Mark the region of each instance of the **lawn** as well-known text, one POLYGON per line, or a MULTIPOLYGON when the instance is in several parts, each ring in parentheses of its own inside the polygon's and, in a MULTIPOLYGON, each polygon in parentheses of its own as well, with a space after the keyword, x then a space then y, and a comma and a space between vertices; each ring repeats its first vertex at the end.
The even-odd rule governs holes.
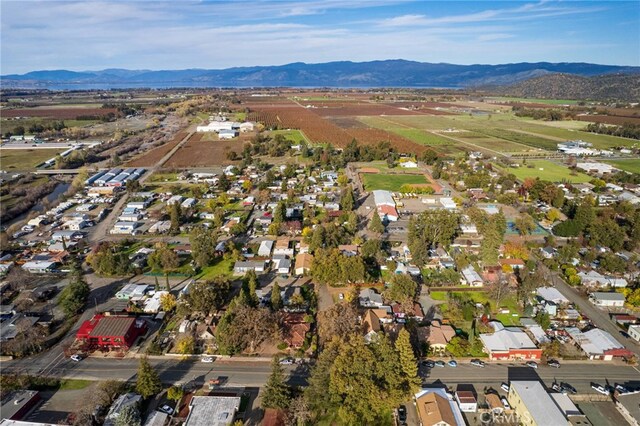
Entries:
MULTIPOLYGON (((495 302, 486 291, 470 291, 468 292, 450 292, 450 294, 462 297, 463 299, 467 299, 475 303, 485 304, 489 302, 491 307, 491 311, 495 313, 500 308, 504 308, 509 310, 509 313, 497 313, 494 318, 502 322, 504 325, 511 326, 519 325, 520 311, 515 295, 510 295, 501 301, 500 307, 497 307, 495 302)), ((449 292, 441 291, 435 291, 430 293, 430 297, 435 300, 446 301, 449 292)), ((445 303, 440 305, 439 306, 446 318, 447 304, 445 303)))
POLYGON ((431 291, 430 294, 431 299, 439 301, 443 301, 447 300, 447 292, 443 291, 431 291))
POLYGON ((412 185, 419 184, 426 184, 428 183, 424 175, 390 174, 361 174, 362 178, 364 182, 366 190, 370 191, 373 190, 378 190, 399 191, 402 186, 406 184, 412 185))
POLYGON ((515 168, 511 167, 505 168, 498 166, 503 172, 514 174, 519 180, 523 180, 527 178, 537 178, 554 182, 561 182, 566 181, 574 183, 583 183, 588 182, 593 179, 584 173, 577 173, 572 176, 572 171, 566 167, 547 160, 531 160, 525 165, 515 168), (531 165, 535 166, 533 168, 527 167, 531 165))
POLYGON ((605 160, 605 162, 614 166, 622 170, 632 173, 640 174, 640 159, 630 159, 626 160, 605 160))
POLYGON ((214 265, 208 266, 202 269, 202 270, 196 277, 196 279, 203 280, 209 280, 219 276, 231 277, 233 273, 233 267, 234 263, 233 259, 225 259, 221 258, 214 265))
POLYGON ((64 150, 52 149, 0 149, 0 168, 3 170, 9 170, 13 169, 20 170, 35 169, 37 166, 45 161, 55 157, 59 153, 64 150))
POLYGON ((94 382, 89 380, 73 379, 65 379, 60 384, 59 390, 80 390, 85 388, 93 384, 94 382))
POLYGON ((308 142, 307 140, 300 130, 276 130, 269 133, 273 136, 280 134, 295 144, 298 144, 303 141, 308 142))

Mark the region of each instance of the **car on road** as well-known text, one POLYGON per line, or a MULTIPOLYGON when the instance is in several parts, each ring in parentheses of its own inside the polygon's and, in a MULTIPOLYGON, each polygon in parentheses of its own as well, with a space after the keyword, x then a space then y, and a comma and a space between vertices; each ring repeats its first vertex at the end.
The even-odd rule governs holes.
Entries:
POLYGON ((444 365, 446 365, 444 361, 438 360, 440 361, 436 361, 434 364, 435 367, 439 367, 441 368, 446 366, 444 365))
POLYGON ((294 364, 294 359, 292 358, 284 358, 280 360, 280 364, 283 365, 290 365, 294 364))
POLYGON ((505 392, 509 392, 510 388, 509 384, 508 384, 504 382, 501 385, 501 389, 505 391, 505 392))
POLYGON ((549 360, 548 362, 547 360, 547 365, 551 367, 558 368, 560 368, 560 363, 556 360, 549 360))
POLYGON ((577 390, 573 386, 568 383, 564 382, 561 382, 560 385, 562 390, 563 390, 572 394, 576 394, 577 392, 577 390))
POLYGON ((629 389, 624 386, 620 384, 616 383, 614 387, 615 390, 617 391, 621 394, 628 393, 630 392, 629 389))
POLYGON ((407 418, 407 411, 405 406, 403 405, 402 405, 397 409, 398 419, 401 423, 402 423, 406 422, 407 418))
POLYGON ((553 390, 559 393, 567 393, 560 384, 556 383, 553 383, 551 386, 552 390, 553 390))
POLYGON ((70 357, 72 361, 78 362, 82 361, 83 358, 79 355, 75 354, 77 355, 73 355, 70 357))
POLYGON ((609 395, 610 393, 605 387, 597 383, 592 383, 591 386, 591 388, 598 392, 604 395, 609 395))
POLYGON ((538 364, 537 363, 533 361, 530 361, 525 364, 525 365, 531 368, 537 369, 538 368, 538 364))
POLYGON ((624 331, 621 331, 619 332, 622 337, 629 338, 631 337, 628 333, 624 331))
POLYGON ((212 363, 214 362, 214 358, 211 356, 204 356, 206 357, 202 357, 201 361, 204 363, 212 363))
POLYGON ((432 368, 435 366, 435 362, 431 360, 425 360, 421 362, 421 364, 422 366, 428 368, 432 368))
POLYGON ((469 362, 473 365, 479 367, 485 367, 485 363, 482 361, 478 359, 473 359, 469 362))
POLYGON ((168 405, 166 404, 165 404, 158 408, 158 412, 159 411, 163 412, 169 415, 173 414, 174 409, 168 405))
POLYGON ((448 363, 449 366, 452 367, 457 367, 457 362, 454 360, 450 360, 448 363))
POLYGON ((509 403, 508 402, 507 398, 504 396, 503 395, 500 399, 506 410, 510 410, 511 408, 509 403))

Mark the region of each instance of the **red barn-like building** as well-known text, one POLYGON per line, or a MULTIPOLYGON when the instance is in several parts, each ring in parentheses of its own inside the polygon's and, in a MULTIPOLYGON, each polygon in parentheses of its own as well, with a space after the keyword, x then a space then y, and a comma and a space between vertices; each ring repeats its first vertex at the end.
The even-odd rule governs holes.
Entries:
POLYGON ((145 320, 133 317, 119 316, 106 316, 99 314, 84 322, 77 333, 76 338, 81 340, 91 348, 118 349, 122 348, 127 349, 131 347, 139 336, 144 335, 148 329, 145 320))

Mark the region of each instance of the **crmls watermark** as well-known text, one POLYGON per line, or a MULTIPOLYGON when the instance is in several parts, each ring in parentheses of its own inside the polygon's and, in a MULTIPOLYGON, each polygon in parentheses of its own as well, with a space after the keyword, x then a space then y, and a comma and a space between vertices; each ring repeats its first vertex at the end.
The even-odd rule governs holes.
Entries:
POLYGON ((480 413, 480 422, 485 425, 514 424, 526 424, 530 423, 530 417, 529 413, 526 413, 522 416, 517 415, 515 412, 504 413, 496 413, 492 411, 480 413))

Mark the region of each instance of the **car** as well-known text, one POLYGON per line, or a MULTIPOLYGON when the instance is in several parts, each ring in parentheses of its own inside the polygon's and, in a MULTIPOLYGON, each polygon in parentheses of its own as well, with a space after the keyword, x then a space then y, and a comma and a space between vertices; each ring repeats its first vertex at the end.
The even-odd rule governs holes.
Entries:
POLYGON ((294 364, 294 362, 293 358, 283 358, 280 362, 281 365, 290 365, 294 364))
POLYGON ((449 366, 452 367, 457 367, 457 362, 454 360, 450 360, 448 363, 449 366))
POLYGON ((591 388, 598 392, 604 395, 609 395, 610 393, 605 387, 597 383, 592 383, 591 386, 591 388))
POLYGON ((548 366, 556 368, 560 368, 560 363, 556 360, 549 360, 547 363, 548 366))
POLYGON ((501 389, 505 391, 505 392, 509 392, 510 388, 509 384, 508 384, 504 382, 501 385, 501 389))
POLYGON ((214 362, 214 358, 211 356, 205 356, 200 360, 204 363, 210 363, 214 362))
POLYGON ((511 408, 509 403, 508 402, 506 397, 502 396, 500 399, 503 404, 505 409, 508 410, 512 409, 511 408))
POLYGON ((533 361, 530 361, 526 363, 526 366, 536 369, 538 368, 538 364, 537 363, 533 361))
POLYGON ((434 364, 435 367, 441 367, 439 368, 445 367, 445 362, 440 360, 438 362, 437 360, 434 364))
POLYGON ((622 394, 631 392, 629 390, 629 389, 622 385, 616 383, 614 387, 615 390, 622 394))
POLYGON ((485 363, 482 361, 478 359, 473 359, 469 362, 473 365, 479 367, 485 367, 485 363))
POLYGON ((435 362, 431 360, 425 360, 421 362, 421 365, 428 368, 433 368, 435 366, 435 362))
POLYGON ((344 295, 343 293, 339 293, 338 298, 340 299, 338 300, 342 300, 344 299, 344 295))
POLYGON ((174 409, 173 408, 166 404, 165 404, 158 408, 158 411, 160 411, 170 415, 173 414, 174 409))
POLYGON ((73 355, 69 358, 72 358, 70 359, 76 362, 80 362, 83 358, 79 355, 75 354, 77 355, 73 355))
POLYGON ((628 333, 624 331, 621 331, 619 332, 622 337, 629 338, 631 337, 628 333))
POLYGON ((553 383, 551 386, 552 390, 553 390, 559 393, 566 393, 563 389, 561 385, 557 383, 553 383))
POLYGON ((402 405, 397 409, 398 419, 399 421, 403 423, 406 422, 407 418, 407 411, 405 406, 403 405, 402 405))
POLYGON ((564 382, 561 382, 560 385, 562 390, 572 394, 576 394, 577 392, 577 391, 573 386, 568 383, 564 382))

